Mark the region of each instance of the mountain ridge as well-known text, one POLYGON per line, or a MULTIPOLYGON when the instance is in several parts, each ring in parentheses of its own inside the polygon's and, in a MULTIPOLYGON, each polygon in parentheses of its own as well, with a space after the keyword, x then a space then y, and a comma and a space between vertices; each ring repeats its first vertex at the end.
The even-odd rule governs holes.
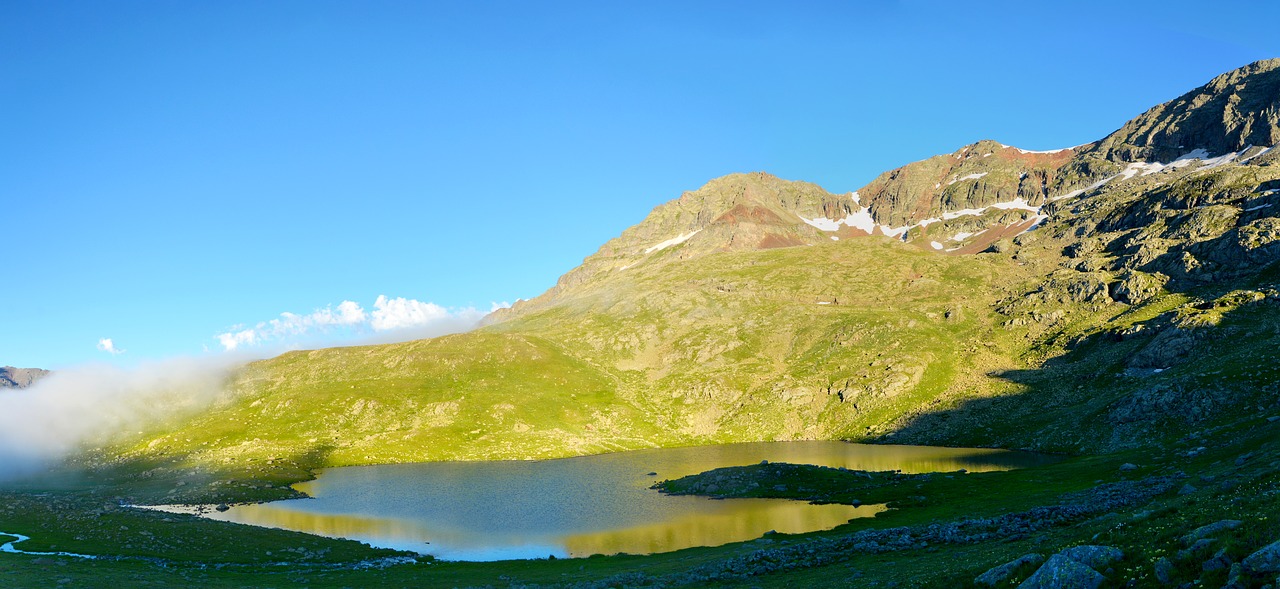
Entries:
POLYGON ((832 194, 812 183, 782 180, 763 172, 726 175, 655 208, 646 218, 607 243, 559 279, 554 287, 541 295, 489 315, 483 323, 492 324, 517 316, 525 310, 546 307, 567 291, 611 271, 621 271, 648 260, 649 254, 675 248, 683 258, 719 251, 795 246, 878 234, 915 242, 929 249, 970 254, 1031 229, 1046 218, 1041 209, 1056 210, 1055 201, 1082 196, 1112 182, 1173 169, 1212 164, 1212 154, 1229 159, 1257 157, 1280 141, 1280 59, 1260 60, 1219 76, 1178 98, 1152 108, 1100 140, 1075 147, 1044 151, 1024 150, 987 139, 884 172, 863 187, 845 195, 832 194), (738 202, 734 197, 750 199, 753 191, 775 196, 768 204, 738 202), (738 223, 714 223, 728 216, 738 223), (818 233, 800 226, 800 222, 815 228, 818 233))
POLYGON ((50 374, 50 371, 36 368, 18 368, 10 366, 0 367, 0 388, 21 389, 29 387, 42 378, 50 374))

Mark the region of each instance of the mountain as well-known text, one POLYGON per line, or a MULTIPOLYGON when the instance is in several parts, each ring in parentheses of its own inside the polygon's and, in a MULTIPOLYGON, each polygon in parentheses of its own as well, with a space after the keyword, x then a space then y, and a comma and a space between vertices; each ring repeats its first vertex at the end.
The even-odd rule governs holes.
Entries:
MULTIPOLYGON (((58 490, 0 491, 5 533, 31 533, 30 550, 100 553, 111 558, 59 566, 98 581, 113 572, 125 585, 167 574, 167 584, 363 586, 912 586, 1267 587, 1280 570, 1280 280, 1280 150, 1276 149, 1277 60, 1247 65, 1142 115, 1096 143, 1038 154, 986 140, 884 173, 855 192, 843 194, 761 173, 726 175, 657 208, 561 278, 547 293, 491 315, 485 327, 468 333, 395 344, 292 352, 240 368, 208 411, 141 425, 127 436, 73 457, 58 490), (874 473, 771 463, 716 470, 658 484, 668 492, 887 506, 884 511, 825 532, 768 535, 755 541, 656 555, 500 563, 398 562, 393 567, 366 566, 378 553, 336 541, 120 507, 127 504, 251 502, 300 496, 291 486, 327 466, 425 461, 550 458, 638 448, 791 439, 836 439, 880 443, 1016 448, 1058 453, 1041 466, 991 473, 874 473)), ((47 566, 33 561, 17 578, 48 579, 47 566)))
POLYGON ((1278 393, 1267 371, 1280 345, 1275 313, 1280 237, 1280 180, 1275 83, 1280 60, 1248 65, 1136 118, 1099 142, 1051 152, 1030 152, 986 140, 884 173, 854 193, 833 194, 816 185, 757 173, 727 175, 657 207, 642 221, 608 242, 543 295, 494 313, 479 331, 418 342, 293 353, 251 364, 233 378, 223 399, 198 419, 155 429, 110 450, 111 460, 180 460, 225 468, 270 462, 304 471, 318 466, 430 460, 540 458, 646 447, 758 440, 837 439, 1015 447, 1068 452, 1117 451, 1183 435, 1188 428, 1243 419, 1246 407, 1270 406, 1278 393))
POLYGON ((9 366, 0 367, 0 388, 12 388, 16 389, 25 388, 30 386, 40 379, 48 375, 50 371, 34 368, 17 368, 9 366))

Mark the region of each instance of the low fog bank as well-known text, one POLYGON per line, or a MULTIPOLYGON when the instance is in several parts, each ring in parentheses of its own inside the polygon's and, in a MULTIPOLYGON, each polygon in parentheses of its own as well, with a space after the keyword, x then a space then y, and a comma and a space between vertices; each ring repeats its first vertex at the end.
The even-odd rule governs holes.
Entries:
POLYGON ((240 357, 225 356, 220 358, 166 360, 128 369, 104 365, 87 365, 53 372, 27 389, 0 393, 0 482, 39 471, 82 448, 95 446, 198 411, 212 403, 223 390, 230 372, 243 363, 240 357))

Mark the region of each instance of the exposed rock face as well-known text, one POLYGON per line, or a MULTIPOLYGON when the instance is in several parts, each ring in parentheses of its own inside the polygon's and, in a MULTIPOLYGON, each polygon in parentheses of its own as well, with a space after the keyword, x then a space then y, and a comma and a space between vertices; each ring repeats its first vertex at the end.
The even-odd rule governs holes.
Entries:
POLYGON ((0 388, 25 388, 30 386, 38 380, 49 374, 47 370, 32 368, 17 368, 9 366, 0 367, 0 388))
POLYGON ((877 221, 894 227, 910 225, 925 219, 939 217, 946 212, 984 207, 1021 198, 1031 205, 1039 206, 1052 196, 1052 189, 1060 184, 1059 169, 1075 155, 1075 149, 1064 149, 1051 152, 1030 152, 988 140, 984 140, 964 147, 951 154, 940 155, 885 172, 866 186, 857 191, 877 221))
POLYGON ((1280 58, 1260 61, 1216 77, 1207 84, 1171 101, 1155 107, 1125 125, 1099 143, 1092 153, 1102 158, 1114 161, 1171 161, 1195 149, 1203 149, 1213 156, 1242 150, 1248 146, 1270 146, 1280 143, 1280 58))

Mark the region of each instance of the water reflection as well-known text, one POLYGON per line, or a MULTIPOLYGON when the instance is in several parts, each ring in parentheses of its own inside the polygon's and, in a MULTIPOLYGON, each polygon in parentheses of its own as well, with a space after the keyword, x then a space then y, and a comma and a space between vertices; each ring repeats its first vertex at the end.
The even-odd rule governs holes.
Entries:
POLYGON ((853 518, 874 516, 881 506, 810 505, 786 500, 712 500, 704 498, 664 496, 648 488, 653 482, 721 467, 753 464, 765 460, 873 470, 914 472, 1002 470, 1044 462, 1039 455, 992 450, 859 445, 836 442, 777 442, 650 450, 537 462, 462 462, 339 468, 322 471, 317 479, 297 487, 315 498, 237 507, 208 517, 358 540, 377 546, 409 550, 453 560, 486 560, 662 552, 695 546, 711 546, 756 538, 770 530, 793 533, 830 529, 853 518))

